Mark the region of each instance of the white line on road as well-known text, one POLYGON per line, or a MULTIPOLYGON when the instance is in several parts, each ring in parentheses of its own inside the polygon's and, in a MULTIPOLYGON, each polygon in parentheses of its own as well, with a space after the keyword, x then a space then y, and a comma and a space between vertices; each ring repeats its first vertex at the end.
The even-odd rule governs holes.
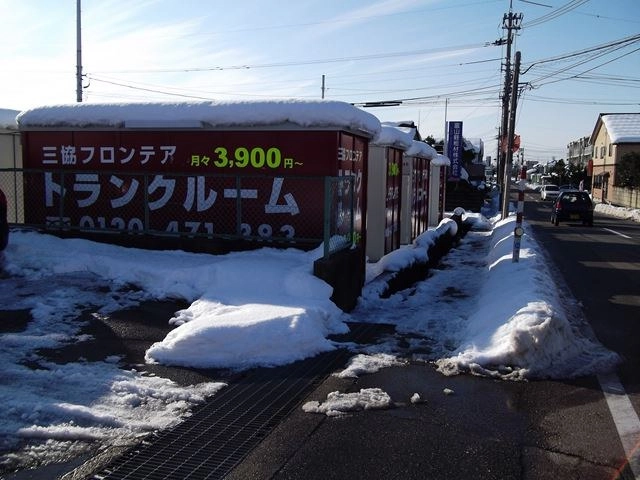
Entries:
POLYGON ((604 228, 602 229, 605 230, 609 232, 620 236, 627 239, 631 239, 632 237, 626 235, 611 229, 602 227, 604 228))
POLYGON ((630 468, 636 480, 640 480, 640 420, 631 403, 620 381, 616 375, 613 373, 605 375, 598 375, 598 379, 605 396, 606 400, 624 449, 630 468))

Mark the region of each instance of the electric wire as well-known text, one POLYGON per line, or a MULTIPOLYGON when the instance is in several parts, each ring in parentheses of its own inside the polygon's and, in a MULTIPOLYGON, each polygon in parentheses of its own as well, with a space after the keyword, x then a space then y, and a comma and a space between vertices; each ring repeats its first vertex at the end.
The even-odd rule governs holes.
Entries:
POLYGON ((556 9, 549 13, 531 21, 527 23, 523 23, 522 28, 530 28, 548 22, 557 18, 571 11, 588 2, 590 0, 572 0, 566 4, 556 9))
POLYGON ((307 60, 303 60, 257 64, 236 65, 205 67, 193 67, 166 69, 137 69, 110 71, 96 71, 92 73, 99 74, 109 73, 128 74, 153 73, 185 73, 214 71, 237 70, 242 70, 299 66, 347 62, 377 60, 380 59, 422 55, 438 53, 471 50, 496 46, 491 42, 483 42, 485 43, 469 44, 449 47, 385 53, 381 53, 366 55, 307 60))

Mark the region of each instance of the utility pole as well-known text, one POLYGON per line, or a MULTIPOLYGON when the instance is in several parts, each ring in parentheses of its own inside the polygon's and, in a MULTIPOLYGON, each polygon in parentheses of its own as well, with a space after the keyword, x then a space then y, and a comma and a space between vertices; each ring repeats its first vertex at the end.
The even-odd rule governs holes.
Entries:
POLYGON ((321 94, 321 99, 324 99, 325 97, 325 76, 323 73, 322 77, 321 94))
POLYGON ((509 112, 509 116, 506 133, 507 135, 507 149, 505 159, 505 168, 503 184, 504 188, 504 192, 502 200, 502 213, 501 218, 505 219, 508 215, 510 180, 513 163, 513 152, 515 132, 515 126, 517 103, 519 75, 521 57, 521 53, 517 51, 515 57, 515 62, 509 112))
POLYGON ((508 127, 509 106, 511 83, 511 49, 515 32, 520 29, 523 16, 521 13, 515 14, 512 11, 512 2, 510 2, 509 13, 503 15, 503 29, 507 29, 504 89, 502 100, 502 107, 501 126, 499 131, 498 140, 497 163, 498 167, 497 178, 501 193, 501 202, 506 195, 508 197, 509 191, 505 187, 503 180, 505 172, 506 162, 506 153, 503 149, 506 144, 506 139, 508 127))
POLYGON ((82 65, 81 42, 81 0, 77 0, 77 55, 76 78, 76 102, 81 103, 83 99, 82 96, 82 65))

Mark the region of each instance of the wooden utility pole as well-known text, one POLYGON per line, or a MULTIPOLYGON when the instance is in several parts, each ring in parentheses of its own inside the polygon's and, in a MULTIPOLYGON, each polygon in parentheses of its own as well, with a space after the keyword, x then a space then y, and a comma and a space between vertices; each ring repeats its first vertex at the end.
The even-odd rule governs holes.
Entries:
POLYGON ((503 29, 507 29, 506 48, 505 69, 504 90, 502 98, 502 108, 501 125, 498 137, 497 164, 498 168, 497 175, 497 180, 500 187, 501 195, 501 201, 509 193, 503 182, 506 165, 506 153, 503 148, 506 143, 508 126, 509 110, 509 103, 510 99, 512 78, 511 73, 511 49, 515 32, 520 29, 523 16, 521 13, 515 14, 512 11, 512 5, 510 4, 509 13, 503 15, 503 29))
POLYGON ((519 74, 521 58, 521 53, 517 51, 515 57, 513 80, 511 91, 509 110, 509 116, 506 133, 507 135, 507 149, 505 157, 505 167, 503 183, 504 187, 504 193, 502 197, 502 203, 501 218, 504 219, 509 215, 508 206, 509 208, 509 201, 510 181, 513 163, 513 153, 515 133, 515 125, 517 104, 518 90, 519 74))

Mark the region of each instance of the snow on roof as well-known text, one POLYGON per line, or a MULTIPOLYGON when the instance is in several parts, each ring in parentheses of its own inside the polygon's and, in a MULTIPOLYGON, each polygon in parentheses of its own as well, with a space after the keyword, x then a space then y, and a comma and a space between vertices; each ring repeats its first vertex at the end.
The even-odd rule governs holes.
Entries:
POLYGON ((161 103, 104 103, 100 104, 82 103, 44 106, 24 111, 17 117, 19 128, 41 127, 94 127, 123 128, 127 127, 198 128, 206 127, 225 128, 247 128, 258 127, 295 126, 307 128, 334 128, 360 131, 373 138, 380 130, 381 125, 377 117, 345 102, 329 101, 269 100, 265 101, 220 101, 161 103))
POLYGON ((436 159, 437 155, 438 155, 434 148, 424 142, 413 140, 410 148, 406 150, 405 154, 409 156, 419 157, 423 158, 432 159, 430 160, 436 159))
POLYGON ((405 150, 409 149, 412 145, 413 141, 413 136, 405 129, 400 128, 386 124, 382 124, 381 129, 371 142, 371 144, 379 146, 393 146, 405 150))
POLYGON ((451 163, 450 159, 446 156, 441 154, 436 154, 436 158, 432 159, 431 165, 434 166, 449 166, 452 164, 451 163))
POLYGON ((604 124, 611 139, 611 143, 617 144, 620 143, 640 143, 640 113, 623 113, 619 114, 603 114, 601 117, 604 124))
POLYGON ((483 148, 484 143, 482 139, 480 138, 468 138, 464 138, 465 145, 468 149, 472 149, 477 152, 480 152, 483 148))
POLYGON ((6 129, 10 130, 17 129, 18 126, 16 120, 17 115, 20 113, 19 111, 7 109, 0 109, 0 129, 6 129))
POLYGON ((386 121, 381 124, 395 127, 408 134, 411 135, 412 139, 421 140, 420 134, 419 134, 418 130, 413 121, 408 121, 394 122, 386 121))

